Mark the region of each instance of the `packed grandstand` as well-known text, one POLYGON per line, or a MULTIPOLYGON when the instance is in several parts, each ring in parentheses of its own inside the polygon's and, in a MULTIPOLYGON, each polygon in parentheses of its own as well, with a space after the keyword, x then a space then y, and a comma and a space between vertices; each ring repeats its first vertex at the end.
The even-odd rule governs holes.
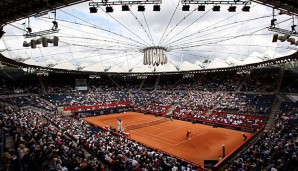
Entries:
POLYGON ((27 73, 22 70, 4 67, 1 71, 1 82, 0 87, 1 99, 1 148, 5 144, 8 137, 12 137, 11 147, 2 149, 2 168, 8 167, 12 170, 169 170, 203 170, 224 168, 230 170, 297 170, 298 126, 298 105, 297 100, 298 74, 296 69, 287 69, 277 66, 251 69, 247 72, 230 71, 195 74, 194 77, 183 77, 183 74, 163 75, 152 75, 145 79, 137 79, 132 77, 120 75, 102 75, 97 78, 89 78, 90 75, 61 73, 50 73, 48 77, 43 77, 27 73), (107 115, 125 111, 136 111, 142 113, 176 119, 197 124, 203 124, 254 133, 254 136, 228 156, 209 168, 192 163, 164 152, 160 149, 154 149, 115 132, 90 124, 81 118, 97 115, 107 115), (77 90, 78 79, 86 81, 87 90, 77 90), (72 114, 64 114, 68 109, 72 114), (59 107, 65 109, 60 111, 59 107))

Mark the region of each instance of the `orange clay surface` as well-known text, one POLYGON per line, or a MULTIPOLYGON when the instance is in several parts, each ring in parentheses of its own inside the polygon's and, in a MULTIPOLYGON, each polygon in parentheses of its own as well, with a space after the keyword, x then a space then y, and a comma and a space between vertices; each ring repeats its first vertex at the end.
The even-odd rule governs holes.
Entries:
MULTIPOLYGON (((138 141, 144 144, 181 158, 191 162, 203 166, 204 164, 204 160, 217 160, 219 155, 222 155, 222 144, 225 145, 226 156, 236 148, 240 146, 243 142, 242 132, 223 128, 214 128, 210 126, 199 124, 193 124, 189 122, 177 120, 170 121, 159 124, 142 128, 127 131, 131 134, 131 139, 138 141), (190 140, 186 140, 186 135, 187 129, 191 129, 190 140)), ((113 114, 85 118, 86 121, 97 126, 101 127, 109 125, 117 129, 117 118, 122 119, 124 130, 129 125, 131 125, 148 122, 161 119, 161 117, 156 117, 152 115, 146 115, 134 112, 125 112, 127 113, 113 114)), ((249 133, 245 133, 248 139, 253 135, 249 133)))

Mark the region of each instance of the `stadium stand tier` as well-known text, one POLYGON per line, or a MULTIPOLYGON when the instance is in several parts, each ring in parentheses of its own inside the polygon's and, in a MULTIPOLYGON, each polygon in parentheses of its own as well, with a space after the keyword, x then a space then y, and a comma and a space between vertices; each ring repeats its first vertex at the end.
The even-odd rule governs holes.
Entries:
MULTIPOLYGON (((297 74, 292 70, 286 70, 283 79, 279 78, 279 68, 272 68, 253 69, 249 73, 225 72, 218 72, 203 74, 196 74, 191 78, 180 75, 151 76, 140 79, 118 76, 103 75, 95 79, 82 74, 51 74, 47 77, 42 77, 42 81, 35 75, 26 73, 20 70, 1 70, 0 100, 2 169, 19 170, 176 170, 218 170, 222 169, 235 170, 297 170, 298 124, 297 101, 288 101, 295 98, 297 74), (134 111, 189 122, 209 125, 246 132, 254 133, 255 136, 229 156, 225 158, 212 168, 206 168, 144 145, 116 132, 93 125, 81 119, 90 115, 93 110, 92 116, 127 111, 134 111), (76 90, 76 79, 86 80, 87 90, 76 90), (71 115, 66 115, 57 111, 59 107, 71 112, 71 115), (13 137, 12 147, 7 145, 6 137, 13 137), (281 90, 276 92, 277 80, 281 80, 281 90), (284 98, 283 93, 293 98, 284 98), (47 92, 41 91, 43 86, 47 92), (265 129, 268 124, 272 126, 265 129), (4 154, 9 157, 5 159, 4 154)), ((168 121, 166 118, 152 122, 130 126, 131 130, 168 121)))

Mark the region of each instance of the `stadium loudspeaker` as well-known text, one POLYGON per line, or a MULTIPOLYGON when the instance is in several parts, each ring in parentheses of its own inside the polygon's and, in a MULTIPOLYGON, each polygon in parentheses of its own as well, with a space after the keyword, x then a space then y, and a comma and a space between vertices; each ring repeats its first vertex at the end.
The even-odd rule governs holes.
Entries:
POLYGON ((199 5, 198 7, 198 11, 205 11, 205 6, 203 5, 199 5))
POLYGON ((42 37, 42 46, 44 47, 48 47, 48 39, 46 37, 42 37))
POLYGON ((230 6, 228 10, 230 12, 236 12, 236 6, 230 6))
POLYGON ((143 5, 139 5, 138 8, 139 13, 140 12, 144 12, 145 10, 145 6, 143 5))
POLYGON ((215 7, 214 5, 212 10, 218 12, 216 11, 220 11, 220 6, 215 5, 215 7))
POLYGON ((243 12, 250 12, 250 6, 244 6, 242 9, 243 12))
POLYGON ((56 36, 54 36, 53 46, 54 44, 54 46, 58 46, 58 44, 59 38, 56 36))
POLYGON ((114 10, 112 6, 107 6, 106 9, 106 13, 112 13, 114 10))
POLYGON ((90 12, 91 13, 97 13, 98 9, 95 7, 91 7, 89 8, 90 12))
POLYGON ((31 48, 34 48, 32 49, 36 48, 36 40, 32 39, 30 43, 31 48))
POLYGON ((153 7, 153 11, 160 11, 160 5, 154 5, 153 7))
POLYGON ((278 38, 278 34, 274 34, 273 37, 272 42, 277 42, 278 38))
POLYGON ((31 45, 26 41, 23 42, 23 47, 29 47, 31 45))
POLYGON ((190 6, 188 5, 183 5, 182 7, 182 11, 189 11, 190 10, 190 6))
POLYGON ((128 5, 123 5, 122 7, 122 11, 130 11, 130 9, 128 5))

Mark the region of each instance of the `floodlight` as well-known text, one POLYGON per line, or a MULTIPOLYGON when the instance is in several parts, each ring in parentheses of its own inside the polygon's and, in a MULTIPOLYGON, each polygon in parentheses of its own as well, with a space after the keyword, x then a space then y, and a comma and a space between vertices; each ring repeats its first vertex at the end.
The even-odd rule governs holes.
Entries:
POLYGON ((106 13, 112 13, 114 9, 113 8, 112 6, 107 6, 106 9, 106 13))
POLYGON ((213 7, 213 11, 220 11, 220 6, 216 5, 214 6, 213 7))
POLYGON ((242 9, 243 12, 250 12, 250 6, 244 6, 242 9))
POLYGON ((145 11, 145 6, 143 5, 139 5, 138 7, 138 11, 142 12, 145 11))
POLYGON ((190 10, 190 6, 188 5, 183 5, 182 7, 182 11, 189 11, 190 10))
POLYGON ((52 21, 53 25, 52 30, 57 30, 58 28, 58 22, 56 21, 52 21))
POLYGON ((157 5, 157 4, 153 6, 153 11, 160 11, 160 5, 157 5))
POLYGON ((91 13, 97 13, 98 9, 95 7, 91 7, 89 8, 90 12, 91 13))
POLYGON ((128 5, 122 5, 122 11, 130 11, 130 9, 128 5))
POLYGON ((278 38, 278 34, 274 34, 272 40, 272 42, 277 42, 278 38))
POLYGON ((228 10, 230 12, 236 12, 236 6, 230 6, 228 10))
POLYGON ((272 19, 271 22, 271 26, 275 26, 275 21, 276 23, 277 19, 272 19))
POLYGON ((291 28, 293 33, 296 33, 295 27, 298 25, 292 25, 291 28))
POLYGON ((32 31, 32 28, 28 27, 26 28, 29 33, 33 32, 32 31))

